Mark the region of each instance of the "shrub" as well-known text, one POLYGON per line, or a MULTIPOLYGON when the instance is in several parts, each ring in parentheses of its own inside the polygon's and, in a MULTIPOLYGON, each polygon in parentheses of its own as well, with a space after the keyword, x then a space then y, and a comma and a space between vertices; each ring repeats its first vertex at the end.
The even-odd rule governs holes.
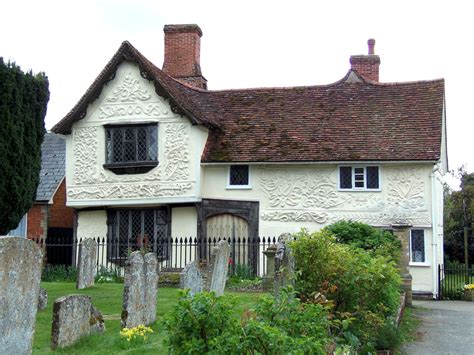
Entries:
POLYGON ((102 265, 99 269, 95 278, 95 282, 100 283, 123 283, 123 277, 118 269, 113 267, 106 267, 102 265))
POLYGON ((64 265, 47 265, 43 268, 41 280, 47 282, 76 282, 77 278, 77 271, 76 267, 64 265))
POLYGON ((247 310, 243 315, 240 323, 231 317, 231 307, 228 302, 212 293, 199 293, 192 297, 186 291, 164 324, 169 338, 165 341, 168 346, 170 353, 179 353, 196 354, 200 353, 231 354, 292 354, 297 353, 326 354, 326 347, 332 343, 329 333, 331 324, 328 308, 318 304, 303 304, 296 298, 293 289, 283 289, 278 301, 272 296, 261 297, 254 310, 247 310))
POLYGON ((291 243, 295 258, 296 276, 296 288, 302 300, 306 302, 314 302, 315 296, 321 294, 333 303, 335 317, 341 320, 347 319, 351 320, 346 333, 346 338, 351 338, 351 334, 355 335, 361 343, 369 348, 373 347, 378 332, 384 325, 386 318, 392 316, 397 310, 399 299, 400 278, 394 262, 388 257, 370 253, 361 249, 338 243, 335 237, 330 233, 329 229, 324 229, 319 232, 311 234, 304 230, 297 234, 296 240, 291 243))
POLYGON ((341 220, 323 228, 335 236, 337 242, 349 245, 356 248, 360 248, 371 252, 376 255, 390 256, 393 260, 397 260, 400 253, 401 243, 392 233, 375 228, 367 224, 361 222, 341 220))

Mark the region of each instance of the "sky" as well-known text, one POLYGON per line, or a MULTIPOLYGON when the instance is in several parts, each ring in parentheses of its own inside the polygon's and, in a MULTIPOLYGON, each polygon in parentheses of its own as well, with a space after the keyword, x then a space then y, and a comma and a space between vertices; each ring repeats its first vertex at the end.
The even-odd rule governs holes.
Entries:
POLYGON ((395 82, 445 78, 449 169, 456 170, 463 164, 469 172, 474 172, 474 123, 472 105, 474 74, 472 67, 474 55, 474 22, 472 18, 474 4, 469 1, 406 0, 390 1, 346 0, 318 1, 241 0, 237 1, 179 0, 68 0, 16 0, 2 3, 0 15, 0 55, 6 61, 13 61, 25 71, 45 72, 50 81, 50 98, 45 126, 49 129, 70 111, 114 54, 124 40, 130 41, 138 50, 159 67, 163 64, 163 28, 165 24, 197 23, 204 33, 201 39, 201 68, 211 90, 256 87, 319 85, 330 84, 342 78, 350 68, 349 57, 355 54, 367 54, 367 39, 376 39, 375 52, 381 57, 380 82, 395 82))

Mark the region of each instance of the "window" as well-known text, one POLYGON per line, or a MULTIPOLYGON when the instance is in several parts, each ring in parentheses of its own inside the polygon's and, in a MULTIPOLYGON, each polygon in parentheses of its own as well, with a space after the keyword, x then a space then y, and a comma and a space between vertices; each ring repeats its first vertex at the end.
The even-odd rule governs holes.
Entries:
POLYGON ((143 173, 149 171, 158 164, 157 157, 158 153, 157 142, 157 124, 150 125, 137 125, 115 126, 106 126, 106 163, 103 167, 110 170, 118 174, 131 173, 143 173))
POLYGON ((379 166, 341 166, 339 169, 339 188, 343 190, 377 190, 380 188, 379 175, 379 166))
POLYGON ((167 209, 112 209, 108 211, 108 243, 107 241, 109 259, 121 263, 125 260, 130 251, 139 250, 143 248, 156 253, 159 260, 167 259, 169 243, 169 228, 168 213, 167 209))
POLYGON ((425 245, 424 230, 420 229, 413 229, 410 233, 410 262, 415 263, 426 263, 425 252, 425 245))
POLYGON ((231 165, 229 168, 229 172, 228 187, 231 188, 250 188, 249 165, 231 165))

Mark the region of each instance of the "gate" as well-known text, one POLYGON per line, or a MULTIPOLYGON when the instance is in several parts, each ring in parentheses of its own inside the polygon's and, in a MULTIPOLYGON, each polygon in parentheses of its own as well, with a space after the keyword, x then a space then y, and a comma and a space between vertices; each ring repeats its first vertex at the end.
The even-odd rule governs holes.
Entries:
POLYGON ((438 265, 438 300, 463 300, 463 286, 470 283, 474 283, 474 271, 471 264, 471 267, 466 268, 464 264, 451 264, 447 265, 438 265))

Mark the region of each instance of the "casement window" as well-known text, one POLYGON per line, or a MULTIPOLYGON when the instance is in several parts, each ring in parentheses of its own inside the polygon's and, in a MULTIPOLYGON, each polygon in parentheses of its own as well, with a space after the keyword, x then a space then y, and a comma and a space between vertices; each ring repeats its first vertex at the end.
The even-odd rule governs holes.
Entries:
POLYGON ((148 171, 159 164, 158 163, 157 124, 140 124, 138 125, 111 125, 105 126, 106 134, 106 164, 104 164, 104 168, 111 170, 115 173, 119 174, 130 173, 143 173, 148 171))
POLYGON ((412 229, 410 232, 410 263, 426 263, 426 254, 424 230, 422 229, 412 229))
POLYGON ((344 190, 380 190, 380 181, 379 166, 339 166, 339 189, 344 190))
POLYGON ((160 261, 167 258, 169 243, 169 230, 168 209, 110 209, 107 213, 108 234, 107 239, 108 253, 109 259, 119 262, 124 261, 131 251, 145 249, 150 252, 155 252, 160 261))
POLYGON ((250 169, 248 165, 230 165, 228 173, 228 188, 250 188, 250 169))

